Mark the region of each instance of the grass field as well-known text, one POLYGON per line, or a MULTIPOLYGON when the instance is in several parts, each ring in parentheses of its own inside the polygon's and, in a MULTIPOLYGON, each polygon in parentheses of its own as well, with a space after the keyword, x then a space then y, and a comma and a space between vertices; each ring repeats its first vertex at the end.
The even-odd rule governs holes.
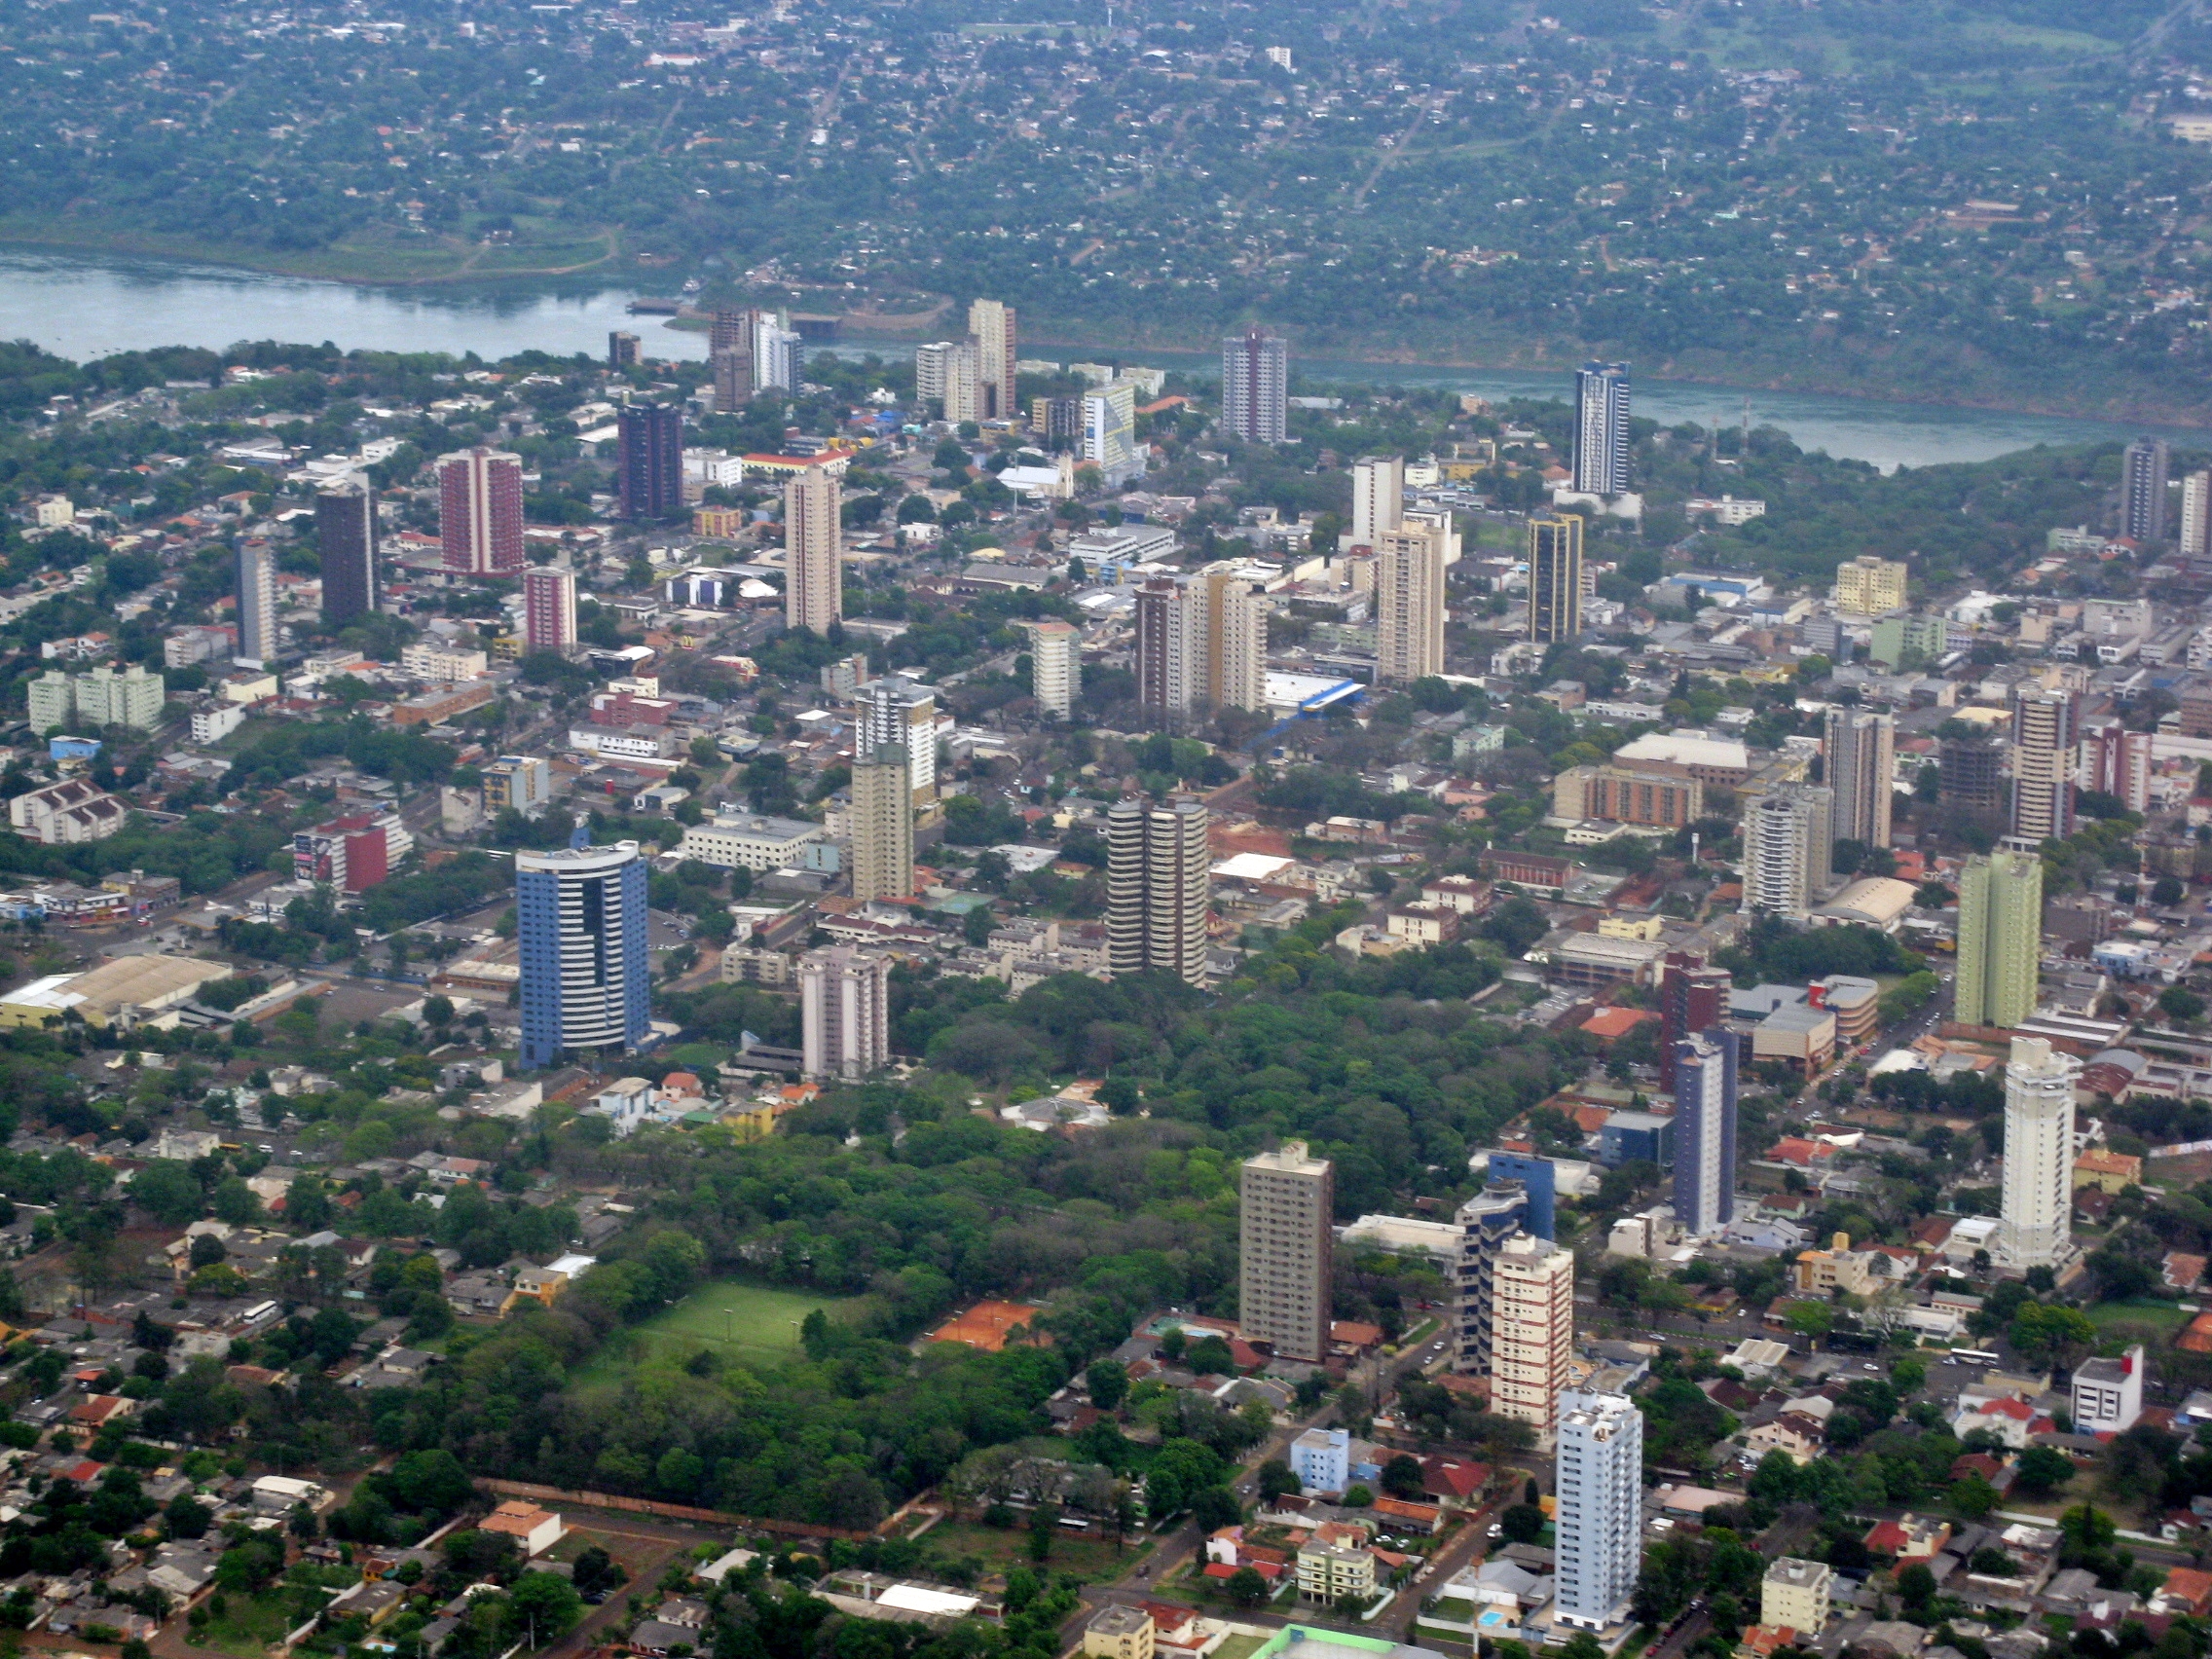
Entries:
POLYGON ((2119 1303, 2095 1304, 2084 1310, 2099 1332, 2099 1348, 2111 1348, 2116 1344, 2124 1346, 2139 1342, 2152 1348, 2166 1346, 2193 1316, 2171 1302, 2144 1298, 2119 1303))
MULTIPOLYGON (((973 1523, 948 1520, 929 1529, 919 1542, 947 1564, 969 1558, 980 1563, 986 1576, 1002 1575, 1018 1567, 1031 1565, 1028 1549, 1029 1535, 1026 1526, 1001 1530, 973 1523)), ((1107 1537, 1056 1534, 1045 1568, 1084 1583, 1113 1577, 1151 1546, 1132 1536, 1119 1552, 1107 1537)))
POLYGON ((232 1595, 225 1598, 226 1613, 187 1637, 193 1645, 242 1659, 260 1659, 267 1649, 281 1642, 295 1623, 290 1596, 281 1590, 258 1597, 232 1595))
POLYGON ((650 1353, 687 1357, 703 1347, 750 1361, 778 1360, 797 1351, 799 1323, 817 1308, 833 1319, 847 1316, 858 1300, 808 1295, 722 1279, 703 1286, 675 1307, 634 1328, 628 1335, 644 1346, 639 1352, 625 1352, 623 1344, 614 1345, 576 1374, 578 1382, 612 1381, 635 1359, 650 1353))

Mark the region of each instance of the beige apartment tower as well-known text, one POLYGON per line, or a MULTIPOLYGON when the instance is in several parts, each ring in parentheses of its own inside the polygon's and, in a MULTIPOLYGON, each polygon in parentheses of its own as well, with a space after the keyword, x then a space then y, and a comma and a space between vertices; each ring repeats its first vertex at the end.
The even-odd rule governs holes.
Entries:
POLYGON ((1276 1151, 1250 1158, 1242 1164, 1240 1188, 1240 1333, 1246 1342, 1271 1345, 1276 1357, 1317 1363, 1327 1358, 1331 1324, 1333 1168, 1329 1161, 1309 1157, 1307 1143, 1291 1140, 1276 1151))
POLYGON ((1904 608, 1907 603, 1908 567, 1902 562, 1888 561, 1872 555, 1862 555, 1838 566, 1831 597, 1838 611, 1861 616, 1879 616, 1904 608))
POLYGON ((1404 489, 1404 461, 1400 457, 1365 457, 1354 462, 1352 469, 1352 511, 1348 538, 1350 546, 1376 549, 1381 534, 1397 528, 1402 521, 1404 489))
POLYGON ((1080 633, 1072 624, 1054 618, 1028 624, 1031 637, 1032 674, 1032 693, 1041 711, 1059 719, 1069 719, 1081 684, 1080 633))
POLYGON ((1375 560, 1378 681, 1386 683, 1405 683, 1443 673, 1445 663, 1446 534, 1433 526, 1406 525, 1379 532, 1375 560))
POLYGON ((866 756, 857 757, 852 769, 851 799, 852 897, 862 901, 908 897, 914 890, 914 822, 907 750, 888 743, 866 756))
POLYGON ((1207 567, 1199 575, 1205 590, 1205 627, 1204 683, 1206 700, 1211 707, 1257 711, 1265 708, 1265 663, 1267 648, 1267 612, 1262 589, 1251 577, 1226 563, 1207 567))
POLYGON ((1181 797, 1160 806, 1133 796, 1120 802, 1108 811, 1108 886, 1107 924, 1110 971, 1115 977, 1154 970, 1172 974, 1197 986, 1206 982, 1206 919, 1210 897, 1210 857, 1207 809, 1197 798, 1181 797))
POLYGON ((807 466, 785 486, 786 529, 787 627, 824 634, 841 618, 841 486, 825 466, 807 466))
POLYGON ((981 419, 1014 419, 1018 413, 1015 365, 1016 353, 1015 309, 998 301, 979 299, 972 303, 969 314, 969 333, 976 345, 977 396, 981 419))
POLYGON ((1531 1423, 1547 1434, 1556 1421, 1560 1392, 1566 1385, 1573 1333, 1573 1255, 1547 1240, 1525 1233, 1510 1239, 1499 1250, 1493 1273, 1492 1408, 1496 1414, 1531 1423))

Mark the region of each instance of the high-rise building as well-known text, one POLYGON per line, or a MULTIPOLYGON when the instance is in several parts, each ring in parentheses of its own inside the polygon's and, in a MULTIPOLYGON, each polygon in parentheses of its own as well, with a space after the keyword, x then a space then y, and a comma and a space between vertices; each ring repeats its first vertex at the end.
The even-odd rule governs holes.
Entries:
POLYGON ((1136 640, 1134 661, 1139 705, 1170 719, 1221 707, 1257 709, 1265 707, 1266 611, 1263 593, 1234 563, 1222 562, 1194 574, 1150 578, 1135 594, 1136 640))
POLYGON ((1938 739, 1938 800, 1943 806, 1978 815, 2003 815, 2008 807, 2003 766, 2003 748, 1995 738, 1983 732, 1938 739))
POLYGON ((1272 444, 1287 440, 1287 344, 1282 338, 1254 323, 1241 334, 1224 339, 1222 350, 1223 378, 1221 429, 1246 442, 1272 444))
POLYGON ((617 454, 616 480, 619 515, 631 520, 661 520, 683 513, 682 422, 681 408, 666 403, 630 403, 617 412, 617 454))
POLYGON ((889 744, 854 759, 851 786, 851 877, 853 898, 862 901, 907 897, 914 892, 914 848, 913 806, 908 755, 903 746, 889 744))
POLYGON ((790 479, 785 490, 786 626, 825 635, 842 615, 841 560, 841 484, 827 466, 809 466, 790 479))
POLYGON ((522 462, 520 456, 479 447, 439 457, 440 531, 445 570, 461 573, 505 575, 518 571, 525 564, 522 462))
POLYGON ((1862 555, 1838 565, 1831 594, 1836 610, 1855 615, 1876 616, 1906 608, 1909 568, 1905 563, 1885 560, 1875 555, 1862 555))
POLYGON ((564 1054, 633 1052, 650 1036, 646 863, 634 840, 604 846, 587 845, 580 826, 573 845, 563 850, 515 854, 522 1024, 520 1069, 533 1070, 557 1062, 564 1054))
POLYGON ((904 674, 891 674, 857 686, 854 695, 857 719, 855 754, 878 755, 886 748, 896 748, 906 757, 910 804, 926 808, 938 800, 938 719, 935 688, 904 674))
POLYGON ((761 316, 756 308, 722 309, 714 313, 710 330, 709 354, 714 380, 716 410, 720 413, 734 413, 751 397, 756 387, 755 372, 755 334, 761 316))
POLYGON ((292 847, 295 879, 311 883, 327 883, 345 893, 357 894, 387 879, 416 845, 397 811, 386 810, 350 814, 295 833, 292 847))
POLYGON ((1737 1112, 1737 1042, 1732 1032, 1716 1023, 1715 1027, 1688 1035, 1674 1046, 1675 1133, 1674 1210, 1679 1226, 1692 1237, 1707 1237, 1723 1231, 1734 1218, 1737 1112))
POLYGON ((1366 457, 1355 461, 1352 470, 1352 509, 1348 538, 1350 546, 1376 548, 1380 535, 1396 528, 1401 521, 1404 505, 1404 462, 1401 457, 1366 457))
POLYGON ((1496 1262, 1507 1241, 1530 1230, 1530 1199, 1526 1185, 1492 1173, 1481 1192, 1461 1204, 1454 1217, 1461 1236, 1453 1278, 1456 1295, 1451 1363, 1456 1373, 1490 1377, 1493 1369, 1493 1311, 1496 1262))
POLYGON ((1493 1332, 1492 1411, 1548 1431, 1554 1421, 1572 1351, 1574 1257, 1571 1252, 1525 1234, 1504 1242, 1496 1259, 1493 1297, 1493 1332))
POLYGON ((1555 1621, 1578 1629, 1599 1632, 1627 1620, 1641 1562, 1643 1418, 1631 1399, 1623 1394, 1571 1392, 1561 1396, 1555 1456, 1555 1621))
POLYGON ((1119 485, 1145 472, 1146 457, 1136 446, 1134 423, 1135 395, 1133 383, 1122 382, 1090 389, 1082 395, 1082 439, 1084 462, 1097 466, 1106 485, 1119 485))
POLYGON ((2039 991, 2043 907, 2043 863, 2037 854, 2001 847, 1986 856, 1969 856, 1960 873, 1954 1016, 1961 1025, 2015 1027, 2034 1014, 2039 991))
POLYGON ((1663 958, 1663 977, 1659 989, 1662 1029, 1657 1059, 1661 1090, 1672 1093, 1676 1088, 1675 1048, 1688 1036, 1721 1027, 1728 1018, 1732 977, 1727 971, 1710 966, 1703 957, 1688 952, 1671 951, 1663 958))
POLYGON ((76 713, 89 728, 118 725, 150 732, 159 726, 166 702, 166 681, 140 664, 125 666, 100 665, 75 682, 76 713))
POLYGON ((275 553, 267 542, 249 539, 240 541, 236 558, 238 647, 237 661, 260 666, 275 661, 278 648, 276 615, 275 553))
POLYGON ((1782 785, 1744 802, 1742 821, 1743 910, 1791 918, 1803 916, 1830 883, 1832 860, 1832 792, 1824 787, 1782 785))
POLYGON ((971 303, 968 329, 977 348, 977 379, 983 419, 1001 420, 1014 419, 1019 413, 1016 386, 1016 314, 1014 308, 997 301, 978 299, 971 303))
POLYGON ((779 389, 795 392, 802 383, 803 371, 800 335, 785 326, 778 317, 762 316, 754 329, 753 374, 755 390, 779 389))
POLYGON ((1487 1154, 1486 1185, 1520 1185, 1527 1194, 1528 1208, 1525 1230, 1539 1237, 1552 1240, 1556 1235, 1558 1178, 1552 1160, 1522 1154, 1497 1151, 1487 1154))
POLYGON ((2168 445, 2162 440, 2144 438, 2131 444, 2123 451, 2120 490, 2120 535, 2146 547, 2164 540, 2167 530, 2168 445))
POLYGON ((533 816, 551 800, 551 765, 544 756, 503 756, 482 768, 481 802, 487 814, 509 810, 533 816))
POLYGON ((2006 1071, 2006 1097, 2000 1228, 1991 1253, 2000 1264, 2017 1269, 2059 1266, 2069 1250, 2073 1184, 2075 1095, 2080 1063, 2040 1038, 2013 1035, 2006 1071))
POLYGON ((1436 527, 1405 524, 1379 534, 1375 555, 1375 621, 1377 633, 1377 681, 1382 683, 1403 684, 1445 672, 1446 574, 1444 535, 1436 527))
POLYGON ((1561 513, 1546 517, 1531 516, 1528 524, 1529 585, 1530 589, 1529 639, 1546 645, 1572 640, 1580 631, 1583 591, 1583 517, 1573 513, 1561 513))
POLYGON ((578 643, 576 606, 576 579, 573 570, 552 566, 533 566, 524 571, 523 585, 525 645, 529 651, 567 651, 578 643))
POLYGON ((608 367, 610 374, 620 374, 637 365, 640 359, 640 337, 633 333, 617 330, 608 334, 608 367))
POLYGON ((2128 730, 2120 719, 2107 716, 2082 720, 2078 781, 2081 788, 2113 795, 2131 811, 2144 814, 2149 808, 2155 734, 2128 730))
POLYGON ((375 495, 365 479, 351 479, 318 491, 315 505, 315 527, 322 584, 322 608, 328 620, 336 625, 374 611, 379 604, 375 495))
POLYGON ((2200 571, 2212 563, 2212 471, 2198 470, 2187 475, 2182 482, 2178 553, 2185 563, 2200 571))
POLYGON ((977 341, 971 339, 926 344, 916 349, 917 395, 938 404, 942 420, 955 424, 980 421, 983 417, 984 401, 981 378, 981 353, 977 341))
POLYGON ((2073 785, 2077 712, 2073 692, 2023 682, 2013 694, 2011 836, 2036 843, 2071 834, 2074 819, 2073 785))
POLYGON ((860 1083, 890 1062, 888 957, 865 954, 852 946, 834 945, 808 951, 799 961, 803 1069, 808 1078, 860 1083))
POLYGON ((1590 362, 1577 373, 1575 405, 1576 434, 1572 482, 1574 491, 1609 497, 1626 493, 1630 488, 1630 387, 1627 364, 1590 362))
POLYGON ((1075 697, 1081 689, 1080 632, 1071 624, 1054 618, 1030 624, 1033 696, 1042 712, 1063 720, 1071 717, 1075 697))
POLYGON ((1108 936, 1110 971, 1117 977, 1150 970, 1172 974, 1197 986, 1206 981, 1206 917, 1211 895, 1207 809, 1197 798, 1179 797, 1160 806, 1133 796, 1118 803, 1108 811, 1108 936))
POLYGON ((1871 848, 1888 848, 1892 826, 1895 723, 1891 716, 1869 710, 1832 706, 1825 716, 1825 782, 1833 796, 1832 840, 1852 839, 1871 848))
POLYGON ((1204 592, 1206 625, 1203 696, 1210 707, 1257 711, 1266 709, 1267 609, 1264 585, 1234 562, 1225 561, 1206 566, 1197 577, 1204 592))
POLYGON ((1333 1168, 1329 1161, 1309 1157, 1305 1142, 1289 1141, 1276 1150, 1244 1161, 1240 1178, 1239 1329, 1245 1342, 1269 1345, 1277 1358, 1318 1363, 1328 1355, 1331 1321, 1333 1229, 1333 1168))
POLYGON ((1075 395, 1040 396, 1031 399, 1029 422, 1032 434, 1044 441, 1049 449, 1057 450, 1082 446, 1085 433, 1084 399, 1075 395))

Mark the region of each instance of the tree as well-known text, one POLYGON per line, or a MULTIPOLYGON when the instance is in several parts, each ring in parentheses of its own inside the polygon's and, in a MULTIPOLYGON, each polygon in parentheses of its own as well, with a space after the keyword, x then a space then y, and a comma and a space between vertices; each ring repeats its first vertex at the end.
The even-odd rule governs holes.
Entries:
POLYGON ((567 1632, 578 1619, 583 1605, 580 1595, 569 1579, 544 1571, 522 1572, 510 1588, 502 1621, 507 1637, 527 1640, 539 1648, 567 1632))
POLYGON ((2064 1489, 2076 1472, 2072 1459, 2050 1447, 2029 1447, 2021 1454, 2015 1471, 2014 1486, 2024 1496, 2046 1497, 2064 1489))
POLYGON ((1242 1566, 1231 1574, 1224 1586, 1229 1597, 1239 1605, 1247 1608, 1256 1607, 1266 1599, 1268 1587, 1265 1578, 1251 1566, 1242 1566))
POLYGON ((1269 1503, 1284 1495, 1294 1495, 1303 1492, 1303 1482, 1287 1463, 1279 1459, 1272 1459, 1262 1464, 1257 1473, 1256 1482, 1260 1496, 1269 1503))
POLYGON ((1385 1493, 1401 1500, 1415 1500, 1422 1496, 1425 1491, 1425 1475, 1419 1462, 1412 1456, 1401 1454, 1391 1458, 1382 1471, 1381 1483, 1385 1493))
POLYGON ((2008 1332, 2012 1346, 2026 1357, 2055 1366, 2070 1365, 2072 1358, 2088 1351, 2097 1340, 2096 1327, 2082 1310, 2070 1306, 2031 1303, 2022 1303, 2008 1332))
POLYGON ((1520 1502, 1505 1509, 1498 1520, 1506 1541, 1518 1543, 1533 1543, 1542 1533, 1546 1520, 1540 1506, 1520 1502))
POLYGON ((2160 1011, 2173 1020, 2185 1022, 2197 1018, 2204 1013, 2205 1005, 2202 998, 2181 985, 2172 985, 2162 991, 2157 1000, 2160 1011))
POLYGON ((1832 1330, 1834 1319, 1833 1311, 1827 1304, 1809 1301, 1791 1302, 1785 1315, 1786 1322, 1792 1331, 1816 1340, 1832 1330))
POLYGON ((1234 1492, 1227 1485, 1217 1485, 1200 1490, 1192 1499, 1193 1516, 1201 1529, 1208 1532, 1238 1525, 1243 1519, 1242 1508, 1234 1492))
POLYGON ((152 1161, 133 1177, 129 1191, 130 1198, 166 1226, 180 1226, 202 1215, 206 1196, 184 1162, 169 1158, 152 1161))
POLYGON ((2186 891, 2183 883, 2171 874, 2161 876, 2153 884, 2150 895, 2152 903, 2159 907, 2170 907, 2181 903, 2186 891))
POLYGON ((1129 1390, 1126 1366, 1108 1358, 1095 1361, 1086 1369, 1085 1378, 1092 1402, 1099 1410, 1110 1413, 1118 1409, 1129 1390))
POLYGON ((1901 1603, 1907 1611, 1924 1610, 1935 1595, 1937 1587, 1934 1574, 1926 1564, 1917 1561, 1900 1567, 1895 1577, 1901 1603))
POLYGON ((213 1211, 218 1218, 234 1226, 248 1226, 258 1218, 260 1211, 259 1200, 241 1178, 234 1175, 227 1178, 216 1187, 213 1197, 213 1211))
POLYGON ((1374 1495, 1371 1490, 1363 1484, 1354 1484, 1346 1490, 1344 1495, 1345 1506, 1355 1508, 1366 1507, 1373 1503, 1374 1495))

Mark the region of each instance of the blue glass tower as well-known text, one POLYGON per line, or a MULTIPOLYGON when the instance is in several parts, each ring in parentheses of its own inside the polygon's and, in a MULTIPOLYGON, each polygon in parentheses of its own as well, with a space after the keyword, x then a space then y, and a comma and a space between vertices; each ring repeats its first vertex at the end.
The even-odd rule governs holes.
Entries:
POLYGON ((1505 1152, 1493 1152, 1488 1155, 1487 1182, 1520 1182, 1527 1196, 1527 1216, 1525 1227, 1528 1232, 1548 1241, 1556 1238, 1556 1171, 1551 1160, 1505 1152))
POLYGON ((580 827, 575 846, 552 853, 518 853, 516 858, 522 1025, 519 1068, 528 1071, 557 1062, 565 1052, 637 1051, 648 1036, 650 984, 647 929, 647 866, 635 841, 605 847, 584 845, 580 827))
POLYGON ((1701 1238, 1723 1231, 1733 1219, 1733 1190, 1736 1173, 1737 1049, 1731 1033, 1722 1029, 1689 1035, 1675 1046, 1676 1108, 1675 1216, 1686 1235, 1701 1238))

